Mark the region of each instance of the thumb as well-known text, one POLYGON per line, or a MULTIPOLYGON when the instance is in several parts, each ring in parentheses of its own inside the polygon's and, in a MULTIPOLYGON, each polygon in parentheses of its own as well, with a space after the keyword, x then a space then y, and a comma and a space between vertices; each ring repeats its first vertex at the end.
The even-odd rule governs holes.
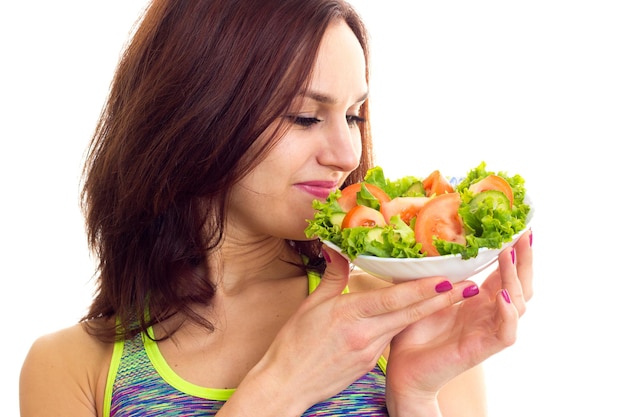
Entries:
POLYGON ((335 251, 324 245, 322 248, 322 253, 326 261, 326 268, 321 280, 321 282, 314 292, 317 296, 321 296, 325 298, 329 298, 341 294, 346 287, 348 283, 350 268, 348 260, 335 251))

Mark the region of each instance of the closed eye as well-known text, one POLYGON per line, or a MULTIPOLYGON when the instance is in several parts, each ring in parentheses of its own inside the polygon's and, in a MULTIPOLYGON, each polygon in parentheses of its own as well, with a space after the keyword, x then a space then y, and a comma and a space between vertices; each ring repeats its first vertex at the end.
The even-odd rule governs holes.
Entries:
POLYGON ((286 116, 287 119, 292 123, 299 126, 304 127, 309 127, 321 122, 321 120, 317 118, 313 117, 293 116, 286 116))
POLYGON ((353 115, 347 115, 346 118, 347 121, 349 126, 356 126, 365 122, 365 119, 359 116, 353 115))

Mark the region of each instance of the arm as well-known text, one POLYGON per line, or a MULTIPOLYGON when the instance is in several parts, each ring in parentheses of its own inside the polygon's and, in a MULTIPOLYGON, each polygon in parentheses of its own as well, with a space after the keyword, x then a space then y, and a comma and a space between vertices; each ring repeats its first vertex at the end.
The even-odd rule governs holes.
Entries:
POLYGON ((81 324, 37 339, 33 344, 23 364, 20 377, 20 411, 21 417, 55 416, 76 417, 96 416, 101 415, 104 387, 110 359, 112 346, 101 343, 90 336, 83 330, 81 324))
POLYGON ((532 295, 532 251, 530 247, 531 237, 527 232, 512 249, 504 250, 498 258, 498 267, 483 283, 478 294, 445 310, 438 311, 413 323, 393 338, 387 368, 387 401, 390 415, 395 417, 412 416, 439 417, 453 415, 460 409, 462 415, 483 416, 487 414, 484 405, 484 389, 473 384, 483 384, 477 366, 489 357, 515 343, 518 319, 525 311, 526 303, 532 295), (471 409, 465 410, 464 403, 471 409))
POLYGON ((438 394, 438 401, 441 413, 445 417, 453 417, 457 416, 472 417, 483 417, 487 415, 487 402, 483 366, 479 365, 471 369, 456 377, 445 385, 438 394))
MULTIPOLYGON (((470 281, 462 283, 445 294, 438 293, 435 288, 442 278, 416 280, 389 286, 381 280, 375 281, 374 286, 359 285, 356 273, 350 279, 350 294, 341 295, 348 281, 349 264, 340 255, 333 252, 327 260, 327 267, 323 279, 315 291, 309 296, 281 330, 263 358, 248 374, 230 399, 219 412, 220 416, 248 416, 271 415, 294 416, 299 415, 312 405, 337 393, 374 366, 379 357, 386 351, 392 338, 408 326, 422 318, 453 306, 463 299, 463 289, 473 285, 470 281), (268 404, 277 410, 259 409, 255 404, 268 404)), ((410 400, 401 402, 406 411, 406 404, 414 405, 414 391, 409 391, 410 400)), ((461 372, 453 372, 452 378, 461 372)))
MULTIPOLYGON (((484 378, 484 372, 482 366, 478 365, 456 377, 449 382, 442 388, 437 396, 437 401, 441 414, 445 417, 450 416, 479 417, 487 415, 487 407, 486 390, 484 378)), ((378 288, 394 285, 387 282, 369 275, 357 269, 352 275, 349 283, 351 292, 367 291, 378 288)), ((385 356, 388 357, 388 351, 385 356)))

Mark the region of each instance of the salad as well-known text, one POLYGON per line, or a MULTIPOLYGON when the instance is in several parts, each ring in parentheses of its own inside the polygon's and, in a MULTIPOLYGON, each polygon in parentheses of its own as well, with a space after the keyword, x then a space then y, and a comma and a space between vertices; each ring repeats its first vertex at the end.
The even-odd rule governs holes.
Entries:
POLYGON ((329 195, 325 201, 314 200, 313 207, 316 211, 305 230, 306 237, 315 237, 336 245, 352 260, 361 254, 386 258, 416 258, 458 254, 464 259, 476 257, 480 248, 498 249, 526 227, 526 220, 531 208, 525 201, 526 192, 524 179, 519 175, 508 176, 504 171, 496 173, 487 170, 485 162, 481 163, 469 172, 455 187, 437 169, 425 178, 407 176, 393 181, 385 177, 383 170, 379 165, 369 170, 362 182, 350 185, 329 195))

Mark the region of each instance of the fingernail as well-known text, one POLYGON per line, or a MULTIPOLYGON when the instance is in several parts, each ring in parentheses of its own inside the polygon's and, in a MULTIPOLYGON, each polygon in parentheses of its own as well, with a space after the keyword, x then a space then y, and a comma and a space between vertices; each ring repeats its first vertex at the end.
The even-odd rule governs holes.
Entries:
POLYGON ((331 263, 331 259, 330 256, 325 249, 322 248, 322 254, 327 264, 331 263))
POLYGON ((532 248, 533 240, 533 233, 531 228, 529 238, 529 246, 531 246, 532 248))
POLYGON ((473 285, 468 287, 463 290, 463 296, 464 298, 468 298, 476 295, 479 293, 479 289, 477 285, 473 285))
POLYGON ((435 289, 437 293, 440 293, 448 291, 452 289, 453 287, 451 282, 449 281, 443 281, 436 285, 435 289))
POLYGON ((502 289, 501 294, 505 301, 510 304, 511 302, 510 296, 507 290, 506 289, 502 289))
POLYGON ((512 249, 510 253, 511 255, 511 259, 513 264, 515 264, 516 255, 515 253, 515 249, 512 249))

